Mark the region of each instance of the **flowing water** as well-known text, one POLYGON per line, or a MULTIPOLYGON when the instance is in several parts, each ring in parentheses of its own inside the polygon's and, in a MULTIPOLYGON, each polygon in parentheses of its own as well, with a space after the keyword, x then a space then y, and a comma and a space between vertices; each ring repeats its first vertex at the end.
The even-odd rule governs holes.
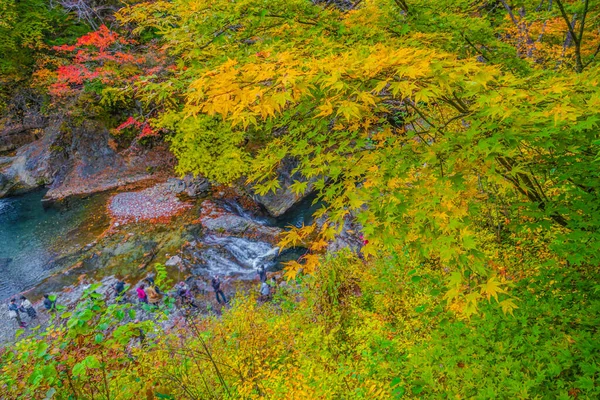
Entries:
MULTIPOLYGON (((196 272, 206 275, 236 276, 241 279, 251 279, 255 277, 258 268, 263 267, 271 271, 280 270, 286 261, 297 260, 306 253, 306 249, 300 248, 293 248, 280 251, 279 247, 265 242, 230 236, 207 235, 200 240, 205 247, 201 255, 202 265, 196 272)), ((308 197, 294 206, 282 216, 275 218, 264 215, 258 215, 244 208, 233 198, 222 204, 227 211, 262 225, 286 229, 311 224, 313 220, 313 214, 321 204, 314 201, 314 197, 308 197)))
POLYGON ((107 220, 103 213, 92 213, 103 205, 104 196, 95 196, 89 199, 71 200, 57 206, 45 207, 42 201, 45 191, 35 191, 19 196, 0 199, 0 301, 32 287, 51 274, 62 268, 61 258, 78 250, 94 239, 107 225, 107 220))
MULTIPOLYGON (((19 196, 0 199, 0 301, 32 288, 49 276, 73 264, 79 251, 95 239, 108 227, 109 221, 105 208, 105 204, 108 194, 98 194, 85 199, 71 199, 58 205, 47 207, 42 202, 45 191, 35 191, 19 196)), ((264 267, 272 271, 280 269, 282 262, 297 259, 305 253, 306 249, 287 249, 281 252, 278 247, 268 243, 231 236, 208 235, 200 239, 202 246, 200 257, 202 263, 196 271, 202 274, 230 276, 246 279, 255 278, 257 268, 264 267)), ((228 207, 230 211, 263 225, 283 228, 311 223, 314 210, 317 206, 309 199, 293 207, 288 213, 277 219, 262 215, 254 215, 233 201, 228 207)), ((57 274, 52 280, 52 289, 59 290, 69 280, 57 274)), ((135 248, 135 240, 132 235, 131 244, 135 248)))

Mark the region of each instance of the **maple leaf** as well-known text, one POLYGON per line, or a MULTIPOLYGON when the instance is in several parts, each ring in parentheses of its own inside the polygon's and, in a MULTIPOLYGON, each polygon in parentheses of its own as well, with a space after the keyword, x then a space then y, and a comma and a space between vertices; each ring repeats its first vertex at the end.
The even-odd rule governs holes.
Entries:
POLYGON ((504 314, 508 313, 514 317, 513 310, 519 308, 513 301, 512 299, 507 299, 500 302, 499 303, 504 314))
POLYGON ((481 289, 480 293, 486 296, 489 302, 491 299, 493 296, 497 302, 498 300, 498 294, 507 292, 501 288, 501 283, 496 277, 492 277, 484 284, 480 285, 481 289))

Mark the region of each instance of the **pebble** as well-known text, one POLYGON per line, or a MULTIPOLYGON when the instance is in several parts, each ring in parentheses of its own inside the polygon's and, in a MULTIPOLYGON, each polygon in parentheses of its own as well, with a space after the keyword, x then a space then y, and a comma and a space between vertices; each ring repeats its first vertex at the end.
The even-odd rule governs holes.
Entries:
POLYGON ((109 210, 112 216, 118 221, 114 224, 119 227, 119 222, 124 223, 134 221, 136 222, 144 220, 155 220, 175 215, 192 206, 190 204, 179 200, 174 193, 171 192, 165 184, 160 184, 142 191, 121 193, 114 195, 109 204, 109 210))

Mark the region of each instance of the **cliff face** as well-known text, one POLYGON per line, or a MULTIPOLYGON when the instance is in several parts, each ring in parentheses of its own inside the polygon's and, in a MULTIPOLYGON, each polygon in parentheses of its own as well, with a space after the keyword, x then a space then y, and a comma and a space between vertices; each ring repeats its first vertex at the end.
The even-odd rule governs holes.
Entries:
POLYGON ((135 145, 119 152, 111 142, 108 130, 101 122, 89 121, 79 124, 60 118, 52 120, 41 118, 34 123, 24 124, 5 123, 0 133, 0 197, 19 193, 43 186, 49 187, 47 198, 54 200, 73 195, 87 194, 110 189, 118 186, 162 177, 172 164, 172 157, 165 145, 150 148, 135 145))

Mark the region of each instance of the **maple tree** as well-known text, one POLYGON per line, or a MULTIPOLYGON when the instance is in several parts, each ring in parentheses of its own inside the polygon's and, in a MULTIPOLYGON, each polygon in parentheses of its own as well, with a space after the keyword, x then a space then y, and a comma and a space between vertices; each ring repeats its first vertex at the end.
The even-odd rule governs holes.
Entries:
POLYGON ((86 31, 87 27, 70 19, 69 14, 59 7, 53 7, 44 0, 18 1, 11 0, 1 0, 0 5, 0 36, 2 40, 0 44, 0 107, 21 86, 27 86, 38 62, 48 55, 51 46, 72 40, 86 31))
POLYGON ((121 30, 103 27, 55 50, 66 57, 61 67, 47 69, 48 88, 56 105, 68 103, 77 110, 90 99, 119 118, 115 132, 132 129, 143 136, 164 132, 178 161, 177 172, 200 174, 225 185, 247 180, 259 195, 279 189, 278 168, 289 159, 296 160, 298 178, 290 188, 299 195, 314 189, 322 205, 315 224, 286 231, 280 246, 309 245, 310 254, 286 267, 287 281, 272 305, 258 306, 253 296, 241 296, 221 318, 191 318, 183 328, 157 333, 147 348, 133 343, 139 324, 125 324, 115 331, 101 323, 118 311, 99 302, 64 317, 68 324, 42 340, 26 340, 4 355, 2 385, 7 390, 42 396, 53 389, 65 397, 81 394, 108 398, 123 386, 122 398, 133 398, 142 392, 161 398, 369 398, 433 397, 598 398, 598 332, 599 194, 600 4, 590 1, 489 1, 367 0, 355 2, 216 0, 157 0, 126 5, 116 16, 121 30), (360 259, 348 252, 326 256, 327 245, 354 219, 366 240, 360 259), (76 337, 81 347, 69 345, 76 337))
MULTIPOLYGON (((315 251, 342 229, 344 218, 355 214, 370 242, 363 250, 367 256, 407 250, 418 259, 433 259, 459 271, 451 298, 468 305, 471 313, 482 295, 463 287, 469 273, 486 282, 494 276, 488 266, 491 259, 483 252, 478 217, 491 206, 503 211, 490 222, 504 231, 551 229, 556 251, 571 263, 596 262, 598 251, 596 144, 598 67, 594 48, 598 44, 596 6, 557 3, 548 11, 532 12, 532 5, 497 7, 489 12, 464 1, 454 4, 423 2, 368 1, 351 10, 316 7, 305 1, 258 3, 252 2, 156 2, 145 3, 122 10, 119 17, 123 23, 137 23, 137 33, 151 28, 159 33, 169 54, 180 59, 179 72, 156 87, 155 95, 177 92, 184 102, 166 111, 158 124, 175 133, 171 142, 180 162, 178 171, 200 173, 227 183, 247 175, 261 194, 278 188, 277 166, 289 156, 300 160, 296 171, 313 183, 326 207, 320 213, 328 217, 315 242, 315 251), (579 46, 557 55, 557 38, 576 29, 579 46), (587 15, 578 25, 560 26, 565 14, 587 15), (548 27, 535 46, 530 43, 539 20, 548 27), (219 153, 211 157, 207 151, 215 136, 219 136, 219 153), (236 167, 225 172, 222 161, 234 159, 236 167), (448 20, 438 28, 428 23, 434 18, 448 20), (450 52, 460 39, 461 53, 450 52), (496 31, 508 32, 504 37, 492 34, 496 31), (445 17, 449 7, 455 14, 445 17), (486 43, 478 42, 486 34, 486 43)), ((312 227, 290 232, 281 244, 296 244, 313 231, 312 227)), ((301 268, 311 272, 318 264, 318 257, 308 256, 304 265, 290 265, 291 277, 301 268)), ((308 190, 306 180, 292 185, 297 192, 308 190)))

